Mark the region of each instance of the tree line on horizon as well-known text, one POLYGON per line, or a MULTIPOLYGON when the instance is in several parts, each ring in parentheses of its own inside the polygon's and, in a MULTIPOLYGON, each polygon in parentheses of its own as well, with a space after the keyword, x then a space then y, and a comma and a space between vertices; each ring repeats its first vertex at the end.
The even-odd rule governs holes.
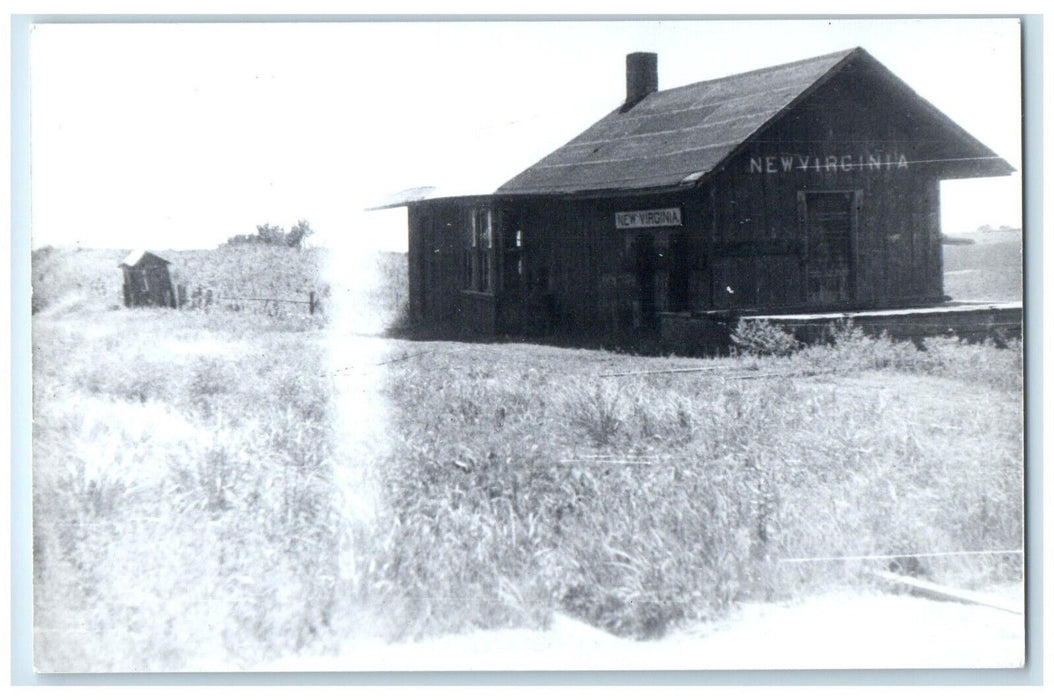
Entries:
POLYGON ((315 233, 307 220, 301 219, 286 232, 283 227, 265 223, 256 226, 256 233, 248 234, 239 234, 228 238, 224 245, 262 245, 283 246, 300 249, 304 246, 305 240, 315 233))

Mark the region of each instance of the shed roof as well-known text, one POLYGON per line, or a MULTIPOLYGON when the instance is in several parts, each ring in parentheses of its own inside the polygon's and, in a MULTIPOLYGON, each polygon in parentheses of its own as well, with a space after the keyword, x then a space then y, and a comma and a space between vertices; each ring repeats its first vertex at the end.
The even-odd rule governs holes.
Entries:
POLYGON ((118 266, 136 267, 145 264, 161 264, 168 265, 172 263, 151 252, 141 249, 131 252, 118 266))
POLYGON ((494 187, 493 183, 489 188, 468 188, 452 186, 424 186, 405 189, 387 196, 374 205, 365 209, 365 211, 375 211, 398 208, 421 202, 430 202, 455 199, 462 201, 475 199, 484 200, 491 198, 494 187), (488 194, 478 194, 478 192, 488 192, 488 194))
POLYGON ((914 104, 977 160, 991 159, 978 175, 1010 174, 1014 169, 918 95, 860 47, 839 52, 652 93, 630 107, 620 106, 575 138, 504 184, 497 191, 498 195, 599 193, 613 191, 665 189, 692 186, 720 167, 770 125, 851 63, 863 62, 914 104))

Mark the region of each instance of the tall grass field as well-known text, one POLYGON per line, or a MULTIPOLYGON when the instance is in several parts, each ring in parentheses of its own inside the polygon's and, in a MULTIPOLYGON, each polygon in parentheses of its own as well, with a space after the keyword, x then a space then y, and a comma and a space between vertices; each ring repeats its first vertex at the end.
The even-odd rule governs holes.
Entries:
MULTIPOLYGON (((230 310, 129 310, 118 307, 120 252, 51 250, 34 257, 33 481, 35 665, 41 671, 132 671, 258 669, 290 657, 338 654, 349 640, 366 636, 397 642, 481 629, 547 626, 558 612, 626 637, 650 640, 701 620, 719 620, 741 601, 793 599, 834 588, 874 586, 864 562, 833 557, 898 554, 876 565, 965 589, 1020 580, 1023 561, 1015 555, 926 558, 912 554, 1022 548, 1022 348, 1017 342, 1002 348, 935 337, 922 348, 864 336, 851 327, 834 328, 830 344, 768 355, 748 350, 720 359, 653 357, 512 342, 481 344, 340 336, 331 314, 272 314, 230 310), (357 401, 362 418, 384 417, 384 439, 347 446, 358 433, 346 409, 357 401), (342 354, 360 343, 378 350, 369 362, 342 354), (349 471, 360 475, 361 494, 348 488, 349 471), (369 509, 349 502, 369 494, 369 509)), ((324 289, 322 252, 282 249, 233 265, 223 249, 167 257, 197 279, 266 279, 276 293, 324 289)), ((398 257, 378 260, 382 281, 366 303, 385 307, 389 324, 402 322, 406 271, 398 257)))

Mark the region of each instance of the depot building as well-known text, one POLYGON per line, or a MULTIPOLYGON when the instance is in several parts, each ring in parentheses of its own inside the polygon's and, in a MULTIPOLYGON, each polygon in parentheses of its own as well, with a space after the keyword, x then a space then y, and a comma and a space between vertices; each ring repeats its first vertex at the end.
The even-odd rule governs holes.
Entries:
POLYGON ((410 313, 417 323, 469 335, 619 332, 658 329, 663 317, 722 313, 740 314, 897 308, 944 301, 939 197, 941 180, 1009 175, 1014 168, 950 120, 861 48, 665 90, 658 90, 656 54, 634 53, 626 57, 626 100, 576 138, 488 194, 435 198, 428 187, 406 192, 387 205, 408 207, 410 313))

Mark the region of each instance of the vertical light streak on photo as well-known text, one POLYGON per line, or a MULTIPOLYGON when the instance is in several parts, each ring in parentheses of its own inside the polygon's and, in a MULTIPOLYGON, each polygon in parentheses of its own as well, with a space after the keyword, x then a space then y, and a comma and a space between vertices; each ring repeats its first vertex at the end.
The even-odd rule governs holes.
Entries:
MULTIPOLYGON (((370 248, 355 233, 333 243, 323 276, 331 291, 326 310, 328 325, 326 336, 328 367, 334 378, 334 480, 340 491, 343 513, 349 527, 354 530, 371 524, 378 507, 378 470, 383 463, 389 445, 388 413, 384 397, 385 361, 390 351, 390 343, 381 336, 387 325, 383 308, 378 302, 382 282, 378 266, 378 253, 370 248)), ((354 578, 355 554, 346 547, 342 554, 341 569, 343 576, 354 578)))

